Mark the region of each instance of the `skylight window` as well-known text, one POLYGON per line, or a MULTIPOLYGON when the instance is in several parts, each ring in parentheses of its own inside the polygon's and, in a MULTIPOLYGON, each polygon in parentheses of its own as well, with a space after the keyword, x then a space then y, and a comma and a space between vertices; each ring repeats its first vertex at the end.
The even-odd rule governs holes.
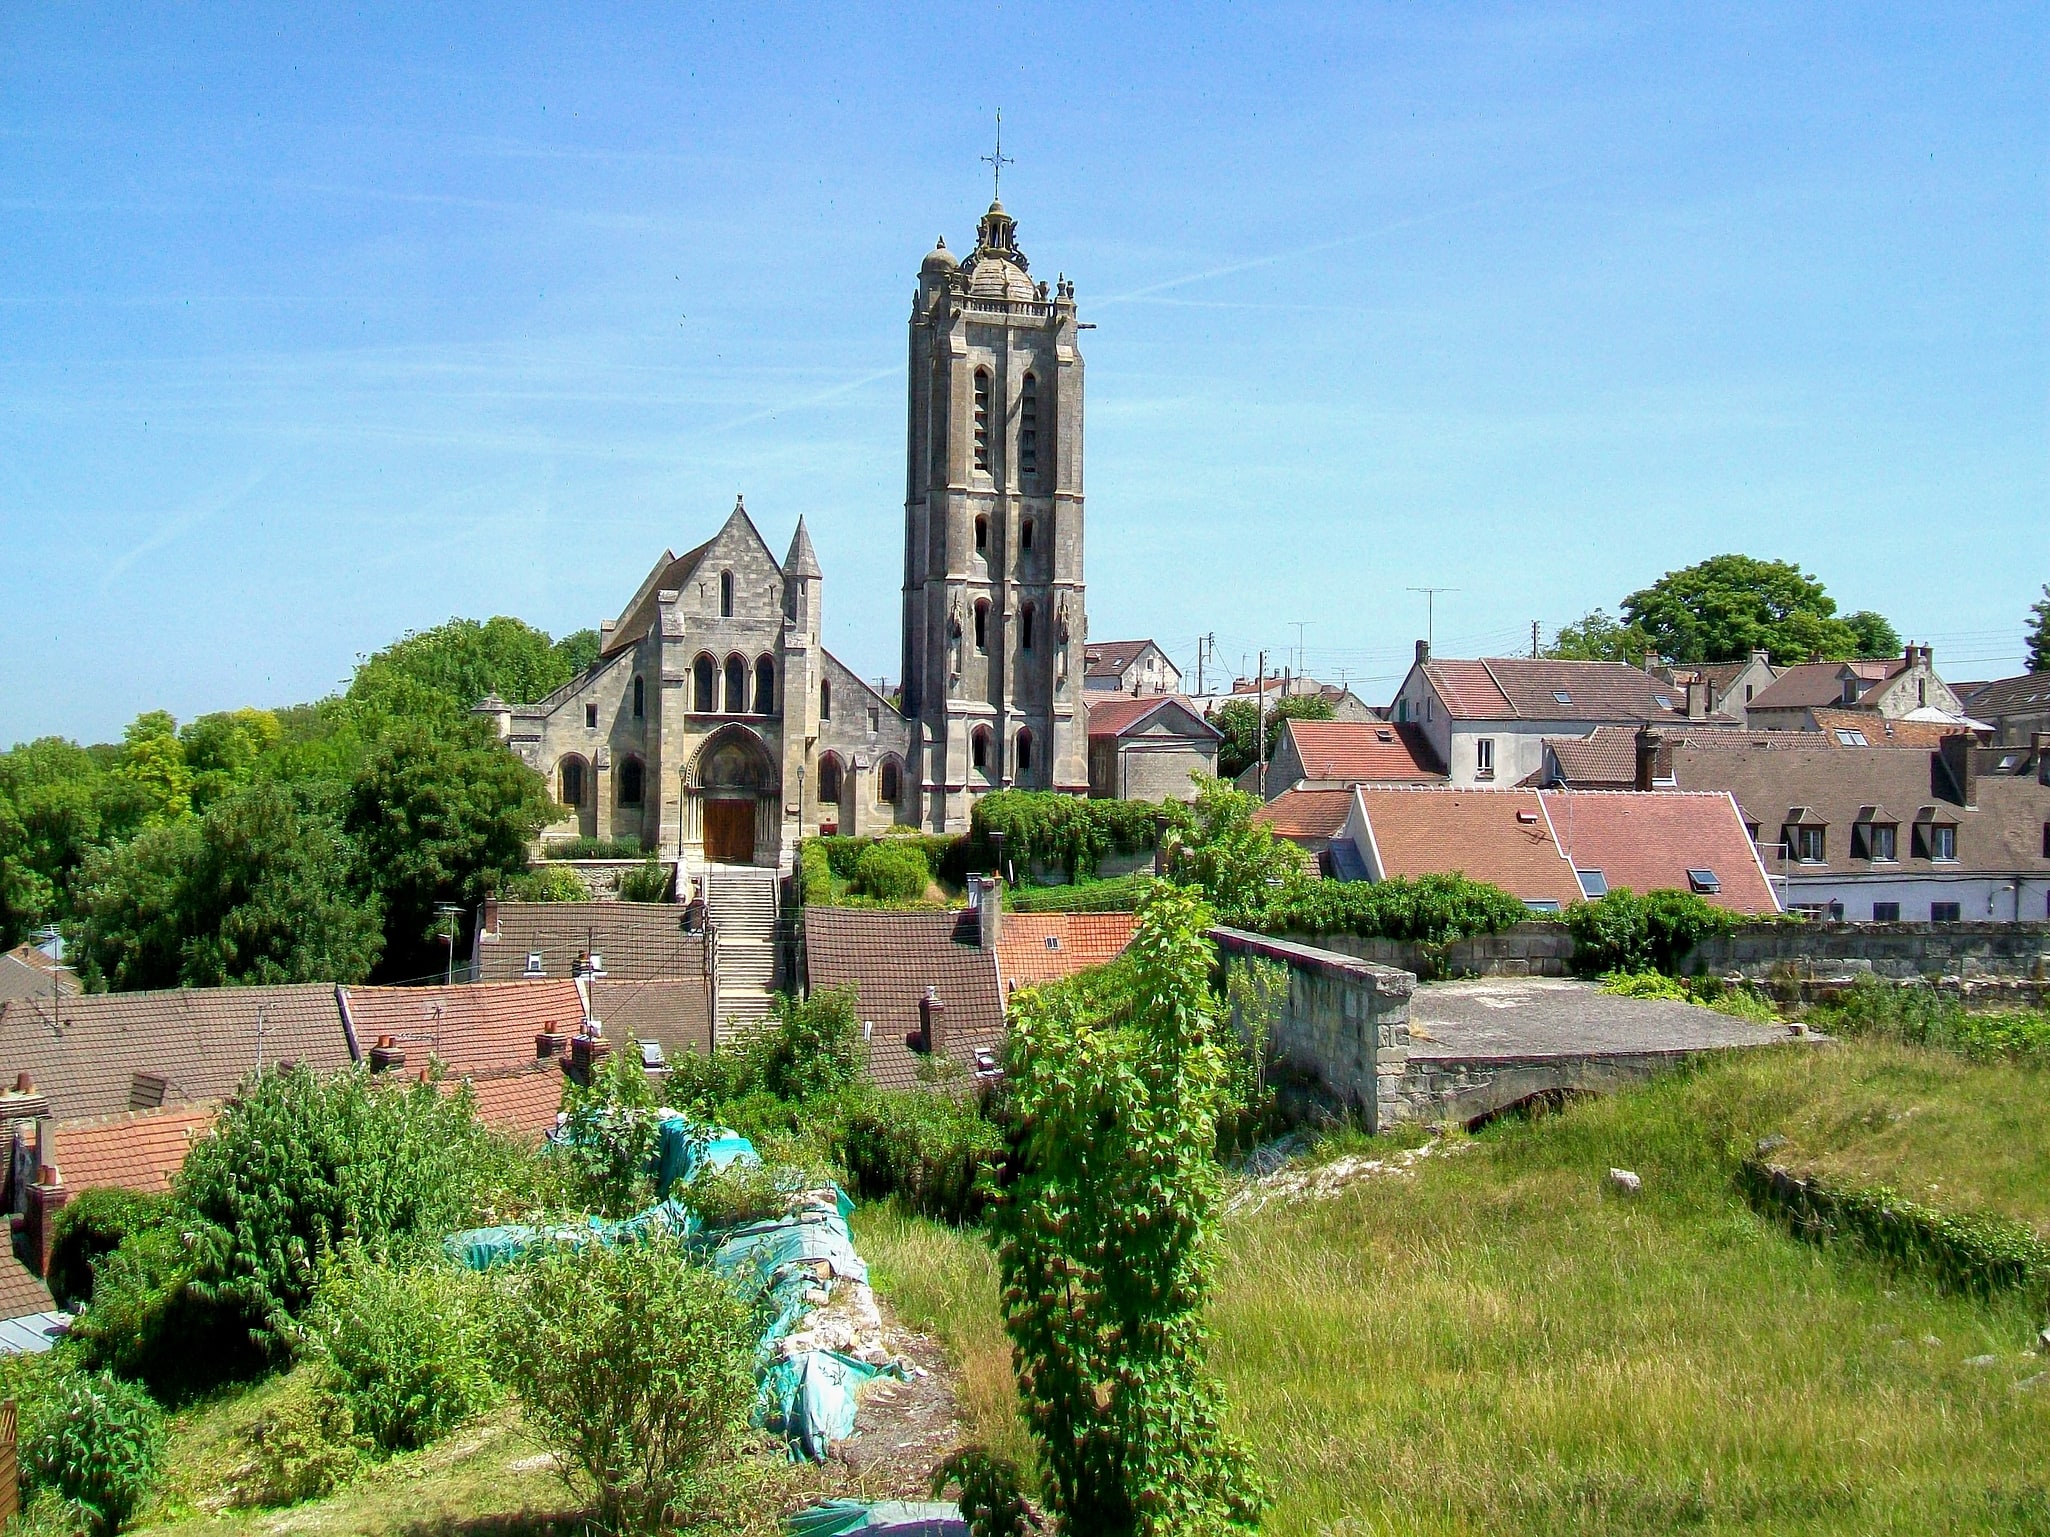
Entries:
POLYGON ((1652 696, 1655 703, 1663 709, 1671 710, 1673 706, 1670 696, 1662 694, 1652 696))
POLYGON ((1690 868, 1687 872, 1690 890, 1699 895, 1711 895, 1719 893, 1721 888, 1719 879, 1711 868, 1690 868))
POLYGON ((1607 895, 1608 888, 1604 871, 1597 869, 1576 869, 1575 873, 1584 897, 1591 900, 1598 899, 1607 895))
POLYGON ((1834 733, 1839 744, 1846 747, 1864 747, 1869 745, 1868 740, 1860 729, 1850 728, 1848 729, 1837 729, 1834 733))
POLYGON ((1060 939, 1058 935, 1048 933, 1045 937, 1045 948, 1050 951, 1056 951, 1060 949, 1060 939))
POLYGON ((1558 690, 1553 692, 1553 697, 1557 703, 1564 705, 1572 702, 1571 697, 1569 692, 1564 690, 1558 690))

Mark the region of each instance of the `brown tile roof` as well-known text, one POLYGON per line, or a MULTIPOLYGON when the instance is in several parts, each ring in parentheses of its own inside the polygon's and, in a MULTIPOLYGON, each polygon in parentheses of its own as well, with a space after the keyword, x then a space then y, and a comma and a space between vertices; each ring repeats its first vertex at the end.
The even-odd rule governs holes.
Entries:
POLYGON ((1970 730, 1966 727, 1945 722, 1912 721, 1879 717, 1872 712, 1837 708, 1811 708, 1810 713, 1818 733, 1827 739, 1822 745, 1856 747, 1858 741, 1844 742, 1834 734, 1839 731, 1858 733, 1865 739, 1863 745, 1875 747, 1904 747, 1928 750, 1938 747, 1944 737, 1970 730))
POLYGON ((544 977, 571 977, 578 958, 594 948, 602 956, 607 976, 615 979, 702 978, 705 973, 704 936, 683 932, 684 906, 678 904, 598 901, 567 903, 498 903, 496 930, 478 933, 475 951, 477 981, 519 980, 525 977, 528 954, 539 953, 544 977))
POLYGON ((1156 643, 1148 639, 1125 641, 1112 641, 1088 644, 1085 653, 1085 678, 1102 679, 1119 677, 1125 669, 1142 656, 1148 647, 1161 650, 1156 643))
POLYGON ((0 1319, 22 1318, 55 1311, 56 1305, 44 1284, 15 1257, 11 1250, 0 1251, 0 1319))
MULTIPOLYGON (((1600 726, 1586 737, 1549 737, 1544 740, 1566 782, 1578 788, 1635 788, 1637 727, 1600 726)), ((1670 748, 1661 750, 1661 773, 1670 759, 1670 748)))
POLYGON ((2050 672, 2037 672, 1981 684, 1974 689, 1968 699, 1960 696, 1968 711, 1976 714, 1983 711, 1987 714, 2035 714, 2050 710, 2050 672))
POLYGON ((1685 717, 1676 712, 1676 686, 1624 663, 1559 661, 1528 658, 1494 658, 1470 660, 1431 660, 1421 665, 1454 719, 1585 720, 1589 721, 1668 720, 1685 717))
POLYGON ((1277 836, 1293 839, 1329 840, 1337 836, 1353 803, 1350 790, 1343 788, 1292 788, 1260 807, 1254 814, 1254 823, 1272 827, 1277 836))
POLYGON ((1558 847, 1537 791, 1516 788, 1468 790, 1437 787, 1363 787, 1353 792, 1364 804, 1382 871, 1392 877, 1454 872, 1497 886, 1528 902, 1549 901, 1564 906, 1581 899, 1580 889, 1558 847))
POLYGON ((1841 705, 1843 691, 1843 675, 1846 668, 1860 680, 1860 698, 1901 671, 1908 665, 1902 657, 1884 659, 1806 663, 1790 666, 1749 702, 1752 709, 1775 709, 1841 705))
POLYGON ((35 997, 50 998, 54 987, 59 996, 79 993, 81 989, 75 974, 67 967, 58 965, 32 945, 24 944, 0 955, 0 1000, 35 997))
POLYGON ((206 1137, 217 1112, 213 1106, 183 1106, 92 1120, 52 1122, 49 1142, 41 1153, 45 1163, 56 1166, 65 1188, 74 1194, 89 1188, 116 1188, 152 1194, 165 1192, 193 1143, 206 1137))
POLYGON ((1721 890, 1701 893, 1710 903, 1742 914, 1777 913, 1779 907, 1734 803, 1727 794, 1660 791, 1546 791, 1543 798, 1553 832, 1576 870, 1600 870, 1610 889, 1627 888, 1635 892, 1690 889, 1689 871, 1712 871, 1721 890))
POLYGON ((295 1060, 321 1071, 339 1068, 352 1060, 333 986, 326 983, 79 995, 62 1000, 54 1030, 47 997, 0 1002, 0 1083, 25 1070, 50 1100, 53 1114, 65 1120, 113 1115, 135 1109, 138 1096, 162 1103, 200 1103, 226 1098, 256 1065, 295 1060))
POLYGON ((536 1062, 523 1067, 444 1080, 445 1091, 452 1092, 465 1082, 472 1088, 478 1119, 488 1126, 537 1144, 555 1125, 561 1101, 564 1076, 557 1061, 536 1062))
POLYGON ((1123 736, 1135 730, 1158 712, 1166 712, 1175 718, 1177 727, 1185 734, 1221 740, 1221 732, 1201 715, 1190 700, 1178 694, 1155 694, 1140 696, 1110 696, 1086 701, 1088 735, 1093 738, 1123 736))
POLYGON ((977 1049, 994 1050, 1002 1035, 1004 1018, 994 955, 980 948, 977 918, 970 912, 940 911, 905 912, 809 907, 805 909, 805 951, 809 983, 813 991, 846 984, 856 987, 863 1021, 873 1026, 869 1044, 869 1075, 890 1088, 915 1085, 923 1058, 904 1043, 920 1029, 919 1000, 930 985, 944 1006, 949 1056, 971 1070, 977 1049))
POLYGON ((636 982, 598 978, 593 984, 592 1010, 602 1022, 607 1036, 622 1041, 630 1034, 635 1040, 659 1042, 672 1060, 687 1054, 709 1056, 712 1036, 712 1000, 703 978, 636 982))
POLYGON ((1420 727, 1414 724, 1288 720, 1281 729, 1293 738, 1305 780, 1353 782, 1398 781, 1434 782, 1445 778, 1420 727))
POLYGON ((515 1065, 534 1060, 536 1034, 548 1029, 571 1033, 583 1022, 584 1002, 576 982, 565 979, 411 987, 352 987, 340 990, 359 1049, 366 1054, 382 1037, 390 1036, 407 1054, 408 1066, 425 1066, 430 1055, 456 1073, 515 1065))
POLYGON ((1137 914, 1127 912, 1098 913, 1004 913, 997 945, 997 966, 1006 997, 1014 987, 1035 985, 1067 978, 1092 967, 1105 965, 1124 953, 1137 929, 1137 914))

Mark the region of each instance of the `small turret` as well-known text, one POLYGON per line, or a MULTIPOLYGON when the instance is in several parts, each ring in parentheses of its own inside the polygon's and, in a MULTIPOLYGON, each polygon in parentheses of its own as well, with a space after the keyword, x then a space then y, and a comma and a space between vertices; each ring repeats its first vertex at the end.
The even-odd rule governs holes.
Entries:
POLYGON ((801 639, 819 634, 819 599, 823 573, 801 515, 783 566, 785 619, 801 639))

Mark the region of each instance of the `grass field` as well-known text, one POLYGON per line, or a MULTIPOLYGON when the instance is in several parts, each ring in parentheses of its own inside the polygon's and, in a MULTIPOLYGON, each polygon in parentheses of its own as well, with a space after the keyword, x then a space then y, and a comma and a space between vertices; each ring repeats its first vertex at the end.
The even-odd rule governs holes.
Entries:
MULTIPOLYGON (((1425 1160, 1412 1178, 1362 1183, 1329 1200, 1233 1218, 1223 1232, 1212 1358, 1277 1499, 1268 1532, 2050 1532, 2050 1362, 2030 1351, 2040 1303, 1951 1299, 1862 1259, 1800 1243, 1751 1211, 1731 1188, 1733 1163, 1767 1134, 1787 1137, 1775 1158, 1898 1186, 1945 1208, 2002 1211, 2050 1228, 2050 1130, 2041 1111, 2046 1074, 1905 1047, 1864 1043, 1735 1057, 1636 1092, 1485 1130, 1465 1157, 1425 1160), (1645 1186, 1634 1200, 1609 1194, 1603 1177, 1612 1165, 1635 1169, 1645 1186)), ((902 1311, 946 1336, 972 1381, 969 1409, 985 1440, 1019 1445, 990 1259, 979 1239, 885 1212, 864 1214, 863 1245, 902 1311)))

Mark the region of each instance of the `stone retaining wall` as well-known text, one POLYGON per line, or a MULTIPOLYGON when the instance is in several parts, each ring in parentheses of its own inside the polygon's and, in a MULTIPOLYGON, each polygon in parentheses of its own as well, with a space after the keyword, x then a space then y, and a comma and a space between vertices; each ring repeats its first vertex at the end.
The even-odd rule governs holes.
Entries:
MULTIPOLYGON (((578 860, 549 860, 549 864, 568 868, 584 886, 592 900, 612 900, 618 897, 620 881, 626 873, 644 868, 645 860, 582 859, 578 860)), ((673 857, 659 861, 664 867, 673 870, 678 862, 673 857)))

